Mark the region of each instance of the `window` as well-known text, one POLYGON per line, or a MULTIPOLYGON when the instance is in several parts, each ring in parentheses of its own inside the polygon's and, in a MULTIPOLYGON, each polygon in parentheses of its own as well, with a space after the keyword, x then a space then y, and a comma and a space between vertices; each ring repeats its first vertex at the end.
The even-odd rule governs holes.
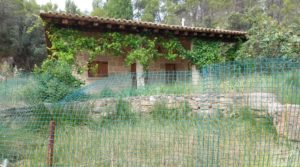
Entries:
POLYGON ((97 61, 93 61, 93 62, 89 64, 88 69, 88 77, 107 77, 108 75, 108 62, 97 61))

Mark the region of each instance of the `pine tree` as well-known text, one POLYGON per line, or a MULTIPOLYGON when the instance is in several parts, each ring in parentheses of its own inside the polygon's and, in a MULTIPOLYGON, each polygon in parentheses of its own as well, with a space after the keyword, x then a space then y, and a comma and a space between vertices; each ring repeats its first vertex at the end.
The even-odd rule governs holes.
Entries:
POLYGON ((73 0, 66 0, 65 5, 65 11, 66 13, 75 14, 80 14, 81 13, 77 6, 76 5, 73 0))
POLYGON ((132 5, 131 0, 108 0, 106 4, 104 6, 104 10, 105 12, 108 17, 124 19, 133 19, 133 9, 132 5))

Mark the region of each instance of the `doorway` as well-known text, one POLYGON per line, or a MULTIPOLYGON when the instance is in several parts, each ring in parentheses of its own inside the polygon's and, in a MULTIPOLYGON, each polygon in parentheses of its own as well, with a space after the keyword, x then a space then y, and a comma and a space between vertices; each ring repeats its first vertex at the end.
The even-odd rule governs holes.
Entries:
POLYGON ((131 65, 131 74, 132 84, 132 88, 137 88, 137 80, 136 67, 136 63, 135 63, 131 65))
POLYGON ((166 69, 166 83, 169 84, 174 83, 176 80, 176 64, 167 64, 165 65, 166 69))

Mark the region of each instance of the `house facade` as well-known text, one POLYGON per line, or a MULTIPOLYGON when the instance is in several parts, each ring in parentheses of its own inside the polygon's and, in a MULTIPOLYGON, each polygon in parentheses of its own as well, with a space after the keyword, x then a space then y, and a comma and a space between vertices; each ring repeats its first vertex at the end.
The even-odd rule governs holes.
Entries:
MULTIPOLYGON (((129 20, 83 16, 59 13, 53 13, 41 13, 40 16, 46 24, 46 31, 49 25, 54 26, 60 29, 75 29, 91 35, 98 35, 105 32, 120 32, 124 34, 134 34, 146 32, 152 36, 158 36, 163 37, 167 34, 171 34, 175 37, 179 39, 180 42, 185 49, 190 50, 193 48, 193 43, 192 38, 200 38, 206 40, 215 40, 229 42, 235 42, 241 39, 246 39, 246 32, 196 27, 191 27, 172 25, 161 24, 129 20)), ((87 53, 78 53, 76 60, 80 64, 90 63, 88 66, 97 68, 90 68, 80 75, 78 77, 88 83, 113 75, 123 73, 132 73, 132 81, 133 85, 138 86, 143 85, 151 81, 144 75, 145 71, 144 67, 138 62, 128 65, 125 64, 126 55, 115 56, 107 55, 100 55, 95 57, 92 61, 88 60, 88 56, 87 53)), ((169 60, 163 57, 151 61, 147 69, 147 72, 165 72, 165 75, 163 76, 164 82, 173 82, 179 80, 181 76, 177 75, 181 71, 190 71, 193 81, 197 82, 198 79, 196 67, 189 60, 178 57, 173 60, 169 60)), ((46 34, 46 39, 48 47, 52 47, 46 34)))

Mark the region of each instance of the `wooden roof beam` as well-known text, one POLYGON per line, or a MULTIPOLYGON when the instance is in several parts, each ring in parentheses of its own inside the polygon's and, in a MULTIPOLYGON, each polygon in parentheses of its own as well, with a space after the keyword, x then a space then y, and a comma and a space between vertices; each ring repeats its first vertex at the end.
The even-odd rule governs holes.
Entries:
POLYGON ((137 27, 136 26, 132 26, 131 29, 134 31, 138 31, 137 27))
POLYGON ((125 29, 125 25, 121 25, 123 24, 119 25, 119 29, 124 30, 125 29))
POLYGON ((216 34, 213 33, 209 34, 209 37, 215 37, 215 35, 216 34))
POLYGON ((61 23, 62 21, 62 24, 67 25, 69 24, 69 20, 67 19, 62 19, 61 23))
POLYGON ((85 21, 80 20, 79 22, 78 20, 78 24, 82 26, 87 25, 87 22, 85 21))
POLYGON ((147 28, 143 28, 144 33, 145 32, 148 32, 150 30, 147 28))
POLYGON ((107 24, 106 26, 108 29, 112 29, 112 25, 111 24, 107 24))
POLYGON ((99 25, 99 23, 98 22, 94 22, 93 25, 94 27, 98 27, 99 25))

